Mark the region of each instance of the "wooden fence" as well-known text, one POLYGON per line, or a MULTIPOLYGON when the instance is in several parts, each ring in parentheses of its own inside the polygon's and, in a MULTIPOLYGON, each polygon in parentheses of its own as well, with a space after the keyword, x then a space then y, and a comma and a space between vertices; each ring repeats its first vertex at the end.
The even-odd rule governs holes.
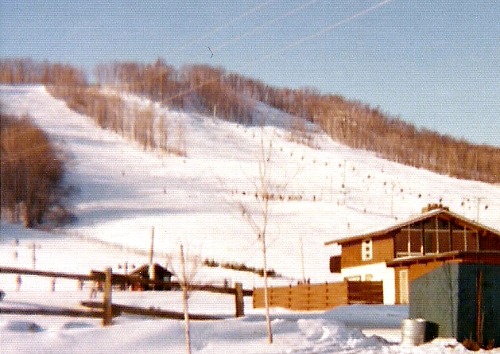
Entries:
POLYGON ((21 268, 6 267, 0 266, 0 273, 8 274, 29 275, 56 278, 60 278, 75 279, 85 281, 93 280, 92 275, 80 274, 67 273, 63 272, 47 271, 35 270, 31 269, 21 268))
MULTIPOLYGON (((80 281, 91 281, 104 283, 104 291, 103 302, 97 305, 93 302, 82 302, 82 306, 103 309, 97 312, 95 311, 90 312, 86 311, 67 309, 43 309, 27 310, 16 308, 0 308, 0 313, 38 314, 51 315, 94 317, 102 317, 104 326, 112 323, 112 317, 121 312, 133 313, 147 316, 162 317, 166 317, 176 319, 180 319, 184 318, 183 313, 168 311, 154 310, 128 306, 112 304, 111 297, 112 289, 112 285, 121 285, 135 283, 140 283, 146 285, 158 285, 163 286, 168 285, 168 289, 173 290, 181 289, 181 284, 178 282, 168 282, 145 279, 135 275, 113 274, 110 267, 105 272, 92 270, 89 275, 27 269, 21 268, 4 267, 0 266, 0 273, 10 274, 40 276, 44 277, 59 278, 76 279, 80 281)), ((243 289, 242 283, 235 283, 235 288, 215 286, 208 284, 188 284, 188 291, 203 291, 217 293, 234 295, 235 299, 235 316, 239 317, 244 315, 244 296, 252 296, 253 292, 252 290, 243 289)), ((193 315, 195 319, 221 319, 217 316, 204 315, 193 315)))
MULTIPOLYGON (((88 274, 80 274, 51 271, 45 271, 22 268, 6 267, 0 266, 0 273, 9 274, 26 275, 30 275, 55 278, 61 278, 74 279, 84 281, 97 281, 104 282, 106 277, 105 272, 93 270, 88 274)), ((181 290, 181 283, 174 281, 167 282, 159 280, 153 280, 142 278, 137 275, 127 275, 116 273, 112 273, 112 285, 119 285, 135 283, 139 283, 145 285, 156 285, 163 286, 168 285, 171 290, 181 290)), ((234 288, 223 286, 219 286, 208 284, 189 284, 189 291, 202 291, 225 294, 235 295, 237 290, 234 288)), ((242 289, 243 296, 249 297, 253 295, 253 291, 248 289, 242 289)))
MULTIPOLYGON (((270 307, 280 307, 293 310, 321 310, 330 309, 338 306, 352 304, 383 304, 383 289, 381 281, 377 282, 343 281, 345 282, 318 284, 303 284, 295 286, 268 288, 269 303, 270 307)), ((264 308, 264 288, 259 288, 253 290, 253 308, 264 308)))

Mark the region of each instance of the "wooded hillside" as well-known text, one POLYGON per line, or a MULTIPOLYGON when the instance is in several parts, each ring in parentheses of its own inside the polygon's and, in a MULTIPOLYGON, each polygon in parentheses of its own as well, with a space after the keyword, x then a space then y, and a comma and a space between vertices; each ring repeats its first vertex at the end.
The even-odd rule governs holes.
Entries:
POLYGON ((0 109, 1 142, 0 147, 1 179, 0 189, 1 193, 1 203, 2 214, 6 213, 11 221, 16 222, 22 220, 26 227, 33 227, 42 223, 51 210, 53 217, 65 217, 69 216, 59 203, 59 185, 62 179, 64 171, 64 165, 45 133, 31 123, 28 117, 16 117, 3 114, 0 109))
POLYGON ((391 117, 378 109, 357 101, 348 100, 338 95, 326 95, 313 88, 295 89, 275 88, 256 80, 250 79, 234 73, 228 73, 223 69, 200 65, 183 67, 179 72, 160 59, 153 64, 117 63, 102 65, 96 69, 98 81, 102 84, 112 84, 127 90, 179 108, 195 107, 205 112, 212 112, 216 110, 217 115, 229 120, 245 124, 252 124, 255 102, 262 102, 296 116, 318 124, 334 139, 351 147, 374 151, 381 157, 415 167, 422 168, 460 178, 484 181, 494 183, 500 183, 500 149, 492 146, 478 146, 463 140, 440 134, 427 129, 420 129, 398 118, 391 117))
MULTIPOLYGON (((339 95, 323 94, 313 88, 296 89, 276 88, 235 73, 228 73, 224 69, 201 65, 191 65, 176 69, 160 58, 155 63, 147 64, 128 62, 117 62, 99 65, 94 71, 98 85, 107 85, 150 98, 154 101, 176 108, 194 110, 244 124, 253 124, 256 103, 261 102, 317 124, 335 140, 351 147, 374 151, 381 157, 404 164, 460 178, 485 181, 491 183, 500 183, 500 148, 473 144, 466 141, 414 126, 398 118, 389 116, 379 109, 358 101, 348 100, 339 95)), ((53 85, 58 96, 66 99, 71 107, 89 115, 82 107, 101 107, 95 115, 107 117, 105 122, 99 122, 100 126, 118 129, 114 119, 119 113, 111 113, 109 107, 119 105, 99 102, 104 98, 95 91, 91 94, 81 71, 66 65, 44 63, 40 64, 21 60, 0 61, 0 81, 4 83, 26 83, 33 82, 53 85)), ((147 124, 148 114, 143 112, 137 116, 143 116, 145 121, 139 120, 134 123, 145 132, 136 137, 148 146, 155 147, 153 135, 147 124)), ((301 129, 301 125, 291 124, 297 129, 301 129)))

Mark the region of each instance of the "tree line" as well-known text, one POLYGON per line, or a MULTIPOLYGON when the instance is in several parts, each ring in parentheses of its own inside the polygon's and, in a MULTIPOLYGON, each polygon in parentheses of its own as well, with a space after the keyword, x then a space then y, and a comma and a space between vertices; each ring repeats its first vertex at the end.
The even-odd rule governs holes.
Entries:
MULTIPOLYGON (((206 113, 215 111, 219 117, 245 124, 252 124, 256 103, 261 102, 295 116, 317 124, 335 140, 351 147, 374 151, 380 157, 408 165, 460 178, 496 183, 500 183, 500 149, 492 146, 471 144, 465 140, 437 133, 425 128, 418 128, 398 118, 389 116, 380 110, 358 101, 347 99, 339 95, 322 94, 315 88, 292 89, 271 87, 262 82, 233 73, 228 73, 224 69, 201 65, 186 66, 177 71, 160 59, 153 64, 114 63, 99 66, 100 82, 104 84, 114 84, 132 92, 150 97, 166 104, 170 104, 185 109, 194 107, 206 113)), ((299 123, 289 122, 297 129, 304 128, 299 123)))
POLYGON ((158 59, 154 64, 143 64, 131 62, 117 62, 98 65, 95 70, 95 75, 99 84, 116 87, 122 90, 144 96, 172 107, 187 110, 194 110, 204 113, 211 113, 227 120, 251 125, 254 111, 255 100, 250 100, 232 84, 233 75, 227 75, 224 69, 201 65, 189 65, 177 70, 170 65, 166 64, 164 60, 158 59))
POLYGON ((87 79, 84 71, 67 64, 44 62, 38 62, 25 58, 23 59, 0 59, 0 83, 13 85, 18 84, 32 84, 36 83, 46 85, 53 85, 64 86, 69 85, 73 86, 78 85, 87 85, 87 79))
MULTIPOLYGON (((290 89, 273 87, 262 82, 207 65, 187 65, 177 69, 166 63, 162 58, 153 63, 119 62, 98 65, 94 71, 98 86, 108 86, 149 98, 154 101, 172 107, 187 110, 193 110, 243 124, 253 124, 257 105, 261 102, 290 114, 296 121, 287 123, 297 130, 303 129, 305 125, 296 123, 302 120, 316 123, 335 140, 351 147, 373 151, 380 157, 408 165, 459 178, 477 180, 493 183, 500 183, 500 149, 492 146, 471 144, 465 140, 443 135, 424 128, 418 128, 367 104, 332 94, 322 94, 315 88, 290 89)), ((88 115, 83 106, 99 112, 99 125, 117 130, 124 129, 114 117, 121 114, 119 108, 113 117, 112 109, 104 109, 103 106, 117 106, 113 103, 104 103, 105 100, 119 100, 108 95, 104 97, 97 89, 90 93, 83 72, 66 65, 9 61, 0 61, 0 81, 6 83, 25 83, 30 80, 41 83, 52 84, 57 90, 57 96, 74 102, 69 106, 88 115)), ((141 118, 135 124, 134 134, 148 146, 155 147, 155 136, 160 143, 169 134, 158 127, 154 133, 148 113, 138 114, 141 118)))
POLYGON ((64 164, 58 153, 45 133, 34 125, 27 116, 21 118, 5 114, 0 111, 0 128, 1 132, 0 149, 1 178, 0 189, 0 200, 2 215, 7 215, 12 222, 23 221, 25 226, 30 228, 41 224, 49 213, 53 217, 65 217, 69 216, 59 203, 61 192, 60 185, 64 172, 64 164))
POLYGON ((169 119, 167 115, 159 112, 152 103, 142 105, 129 103, 119 95, 103 92, 97 87, 85 86, 74 88, 69 91, 67 87, 53 86, 48 89, 53 96, 65 100, 69 108, 77 112, 92 118, 99 127, 110 130, 141 145, 143 149, 158 149, 162 151, 180 156, 186 156, 184 129, 182 124, 169 119))

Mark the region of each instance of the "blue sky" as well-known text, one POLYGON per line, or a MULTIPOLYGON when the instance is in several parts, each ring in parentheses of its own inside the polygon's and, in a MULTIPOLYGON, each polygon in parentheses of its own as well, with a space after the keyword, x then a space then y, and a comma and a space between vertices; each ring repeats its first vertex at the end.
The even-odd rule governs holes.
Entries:
POLYGON ((325 93, 338 94, 370 104, 393 116, 399 117, 416 125, 475 142, 500 146, 500 2, 496 0, 463 1, 459 0, 363 0, 341 1, 326 0, 196 1, 185 0, 159 1, 41 1, 3 0, 0 4, 0 57, 30 57, 34 59, 64 62, 83 67, 90 72, 95 64, 117 60, 149 62, 161 57, 177 68, 190 63, 205 63, 243 74, 280 87, 314 87, 325 93))

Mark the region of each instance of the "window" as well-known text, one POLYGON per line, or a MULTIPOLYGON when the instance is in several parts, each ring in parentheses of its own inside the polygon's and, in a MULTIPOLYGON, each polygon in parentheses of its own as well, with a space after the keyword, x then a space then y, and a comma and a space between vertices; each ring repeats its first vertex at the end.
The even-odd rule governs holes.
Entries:
POLYGON ((433 253, 437 253, 437 245, 436 232, 435 230, 431 230, 425 229, 424 234, 424 253, 426 254, 433 253))
POLYGON ((363 261, 367 261, 372 259, 373 253, 373 248, 372 239, 370 238, 371 239, 366 239, 362 241, 361 257, 363 261))
POLYGON ((395 247, 396 257, 404 257, 421 255, 422 247, 422 224, 413 224, 403 228, 396 234, 395 239, 395 247))

